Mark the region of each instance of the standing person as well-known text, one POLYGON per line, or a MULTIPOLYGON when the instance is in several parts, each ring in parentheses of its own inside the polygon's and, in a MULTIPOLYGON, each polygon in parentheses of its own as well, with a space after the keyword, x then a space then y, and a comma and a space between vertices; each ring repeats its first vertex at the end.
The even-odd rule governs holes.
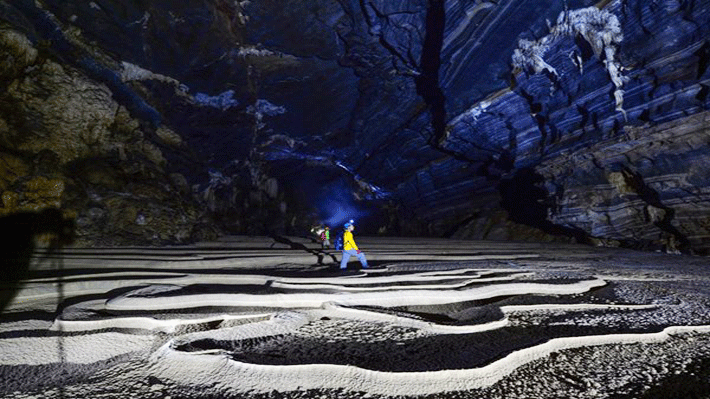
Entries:
POLYGON ((345 230, 343 236, 343 248, 342 252, 343 256, 340 265, 340 269, 343 270, 347 268, 347 262, 351 256, 357 256, 357 257, 361 263, 363 268, 368 268, 367 261, 364 254, 360 251, 355 242, 352 232, 355 228, 353 219, 348 222, 344 224, 345 230))
POLYGON ((330 231, 329 226, 325 226, 325 228, 321 233, 320 237, 322 242, 322 248, 325 249, 329 249, 331 244, 330 241, 330 231))
POLYGON ((312 227, 310 231, 317 237, 320 238, 321 235, 324 230, 321 226, 315 226, 317 227, 312 227))

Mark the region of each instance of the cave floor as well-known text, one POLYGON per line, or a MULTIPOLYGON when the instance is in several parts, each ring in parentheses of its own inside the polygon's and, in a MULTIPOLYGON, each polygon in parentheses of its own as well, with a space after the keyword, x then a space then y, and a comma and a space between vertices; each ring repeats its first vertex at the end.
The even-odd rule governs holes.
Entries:
POLYGON ((57 256, 38 251, 31 264, 31 276, 0 319, 0 396, 16 398, 390 398, 394 397, 437 398, 710 398, 710 262, 709 258, 548 243, 483 242, 430 239, 357 237, 358 243, 370 261, 366 270, 352 257, 348 270, 338 271, 339 252, 321 249, 316 241, 297 237, 224 237, 221 241, 174 247, 66 248, 57 256))

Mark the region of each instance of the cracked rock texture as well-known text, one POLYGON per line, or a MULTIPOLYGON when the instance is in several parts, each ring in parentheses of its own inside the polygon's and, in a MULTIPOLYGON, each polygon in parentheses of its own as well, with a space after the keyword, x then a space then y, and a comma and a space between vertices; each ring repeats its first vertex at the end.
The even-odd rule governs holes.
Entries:
POLYGON ((704 254, 710 251, 708 111, 710 107, 710 7, 708 1, 577 0, 559 1, 360 0, 264 1, 189 0, 174 4, 161 1, 0 0, 0 77, 3 89, 0 101, 0 181, 5 209, 31 203, 25 185, 34 178, 62 181, 61 194, 45 196, 76 214, 86 237, 106 237, 121 231, 123 241, 177 241, 215 236, 220 230, 234 233, 299 232, 327 217, 343 202, 360 213, 362 233, 448 236, 491 239, 567 241, 704 254))

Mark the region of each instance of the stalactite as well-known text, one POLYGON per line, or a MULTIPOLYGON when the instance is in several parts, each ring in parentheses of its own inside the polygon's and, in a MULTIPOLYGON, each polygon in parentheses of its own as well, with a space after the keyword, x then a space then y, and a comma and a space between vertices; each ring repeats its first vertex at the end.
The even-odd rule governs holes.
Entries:
MULTIPOLYGON (((575 37, 580 36, 590 45, 595 55, 603 61, 611 80, 615 87, 614 96, 617 110, 623 113, 626 119, 626 113, 623 107, 623 98, 624 92, 622 88, 626 80, 622 74, 623 68, 616 58, 617 47, 624 38, 618 18, 613 14, 605 10, 601 10, 596 7, 589 7, 583 9, 562 12, 559 16, 556 25, 550 29, 550 34, 536 41, 521 39, 512 57, 513 66, 521 70, 531 69, 537 74, 546 71, 557 77, 557 71, 544 60, 544 56, 554 41, 563 36, 575 37)), ((582 72, 582 65, 577 65, 582 72)))

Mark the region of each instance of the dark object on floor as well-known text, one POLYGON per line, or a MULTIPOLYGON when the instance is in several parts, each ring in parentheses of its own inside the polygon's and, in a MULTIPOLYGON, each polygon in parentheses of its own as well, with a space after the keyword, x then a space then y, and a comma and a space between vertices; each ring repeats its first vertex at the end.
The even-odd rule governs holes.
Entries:
POLYGON ((59 209, 51 208, 36 212, 24 212, 11 214, 0 218, 0 273, 2 273, 0 291, 0 312, 4 310, 7 305, 15 295, 19 289, 22 281, 27 278, 30 261, 35 249, 35 238, 46 233, 50 240, 48 254, 54 253, 64 246, 72 243, 74 239, 75 224, 73 220, 65 218, 59 209))

